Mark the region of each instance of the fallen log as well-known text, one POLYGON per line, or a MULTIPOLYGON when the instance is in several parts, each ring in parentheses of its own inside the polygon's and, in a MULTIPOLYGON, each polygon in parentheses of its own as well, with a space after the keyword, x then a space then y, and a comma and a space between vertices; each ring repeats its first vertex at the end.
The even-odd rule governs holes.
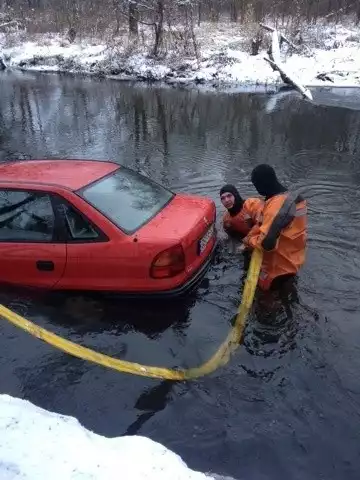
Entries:
POLYGON ((282 64, 281 60, 279 43, 278 34, 275 28, 272 34, 272 42, 270 51, 268 52, 269 58, 263 57, 270 65, 274 71, 278 71, 281 77, 282 81, 286 84, 291 85, 295 89, 301 93, 304 97, 312 101, 313 99, 312 95, 310 90, 304 87, 292 72, 287 71, 286 67, 282 64))
MULTIPOLYGON (((300 47, 296 45, 292 42, 284 35, 281 33, 280 32, 280 37, 281 39, 295 50, 299 51, 300 49, 300 47)), ((262 23, 259 23, 260 26, 268 31, 273 32, 271 33, 276 32, 276 29, 273 27, 266 25, 262 23)))
POLYGON ((295 89, 299 91, 304 97, 312 101, 313 97, 310 90, 300 84, 298 79, 296 79, 294 75, 289 76, 289 73, 285 72, 282 67, 278 65, 275 62, 265 57, 264 58, 273 68, 279 72, 284 82, 290 85, 295 89))

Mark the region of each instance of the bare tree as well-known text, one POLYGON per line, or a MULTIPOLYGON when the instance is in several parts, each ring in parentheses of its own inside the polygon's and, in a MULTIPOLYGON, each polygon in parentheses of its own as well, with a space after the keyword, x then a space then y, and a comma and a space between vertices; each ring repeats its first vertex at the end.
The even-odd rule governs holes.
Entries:
POLYGON ((237 0, 231 0, 230 7, 230 18, 232 22, 237 22, 238 20, 238 4, 237 0))
POLYGON ((156 7, 155 20, 153 24, 155 33, 155 40, 153 50, 153 56, 157 57, 163 40, 164 24, 164 16, 165 4, 165 0, 157 0, 156 7))
POLYGON ((137 0, 129 0, 129 32, 134 35, 136 36, 138 35, 139 15, 138 4, 137 0))
POLYGON ((31 32, 36 28, 38 32, 49 31, 64 31, 69 33, 69 39, 73 41, 84 34, 108 35, 108 30, 117 35, 121 30, 128 32, 133 41, 147 29, 141 27, 150 27, 153 34, 153 42, 151 46, 151 54, 157 58, 166 47, 168 38, 177 42, 179 38, 172 32, 176 30, 186 37, 181 39, 186 49, 192 44, 195 55, 197 49, 196 26, 204 22, 230 21, 241 23, 248 21, 261 21, 266 17, 270 17, 276 25, 288 23, 299 25, 302 21, 315 22, 320 18, 339 23, 345 15, 352 15, 360 24, 360 0, 290 0, 62 0, 0 0, 0 25, 3 31, 11 27, 16 27, 16 20, 31 32), (177 26, 169 34, 170 26, 177 26))

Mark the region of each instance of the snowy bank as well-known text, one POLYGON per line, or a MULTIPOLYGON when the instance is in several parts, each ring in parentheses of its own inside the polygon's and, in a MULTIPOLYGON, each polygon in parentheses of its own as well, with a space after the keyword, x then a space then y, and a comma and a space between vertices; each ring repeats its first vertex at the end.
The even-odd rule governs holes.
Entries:
POLYGON ((146 479, 161 480, 208 480, 214 478, 189 469, 180 457, 160 444, 142 436, 132 436, 117 438, 105 438, 85 429, 75 418, 52 413, 35 406, 29 402, 6 395, 0 395, 0 480, 26 479, 31 480, 78 480, 146 479))
MULTIPOLYGON (((95 74, 124 80, 128 79, 158 81, 179 84, 201 83, 210 84, 264 85, 268 86, 281 84, 279 74, 273 71, 265 60, 267 44, 256 56, 250 56, 250 38, 241 25, 225 24, 207 24, 203 23, 196 33, 199 44, 199 59, 169 49, 160 60, 152 58, 146 53, 151 39, 150 33, 144 44, 130 45, 127 38, 112 38, 110 42, 98 41, 93 39, 71 43, 59 34, 43 34, 31 37, 31 42, 26 34, 0 34, 0 54, 7 68, 18 68, 30 70, 95 74)), ((307 27, 302 33, 303 44, 298 52, 283 51, 282 60, 288 71, 294 73, 304 85, 360 86, 360 28, 353 26, 333 26, 319 24, 307 27), (324 81, 316 77, 323 74, 327 74, 324 81)))

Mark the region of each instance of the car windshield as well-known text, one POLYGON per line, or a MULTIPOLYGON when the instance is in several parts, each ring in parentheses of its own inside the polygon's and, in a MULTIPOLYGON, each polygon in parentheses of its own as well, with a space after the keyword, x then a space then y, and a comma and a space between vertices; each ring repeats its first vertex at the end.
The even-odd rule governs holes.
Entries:
POLYGON ((163 209, 166 204, 173 198, 174 194, 168 190, 147 178, 125 167, 121 167, 112 174, 84 188, 79 192, 82 197, 101 212, 121 229, 128 233, 133 233, 163 209))

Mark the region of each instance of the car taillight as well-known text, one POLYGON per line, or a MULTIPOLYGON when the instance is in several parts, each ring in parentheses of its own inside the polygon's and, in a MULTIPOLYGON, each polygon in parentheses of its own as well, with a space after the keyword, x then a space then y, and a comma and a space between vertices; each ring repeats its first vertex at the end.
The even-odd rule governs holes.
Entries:
POLYGON ((177 245, 159 253, 155 258, 151 265, 150 276, 157 279, 165 278, 169 278, 174 276, 184 271, 185 267, 185 257, 183 249, 181 245, 177 245))

